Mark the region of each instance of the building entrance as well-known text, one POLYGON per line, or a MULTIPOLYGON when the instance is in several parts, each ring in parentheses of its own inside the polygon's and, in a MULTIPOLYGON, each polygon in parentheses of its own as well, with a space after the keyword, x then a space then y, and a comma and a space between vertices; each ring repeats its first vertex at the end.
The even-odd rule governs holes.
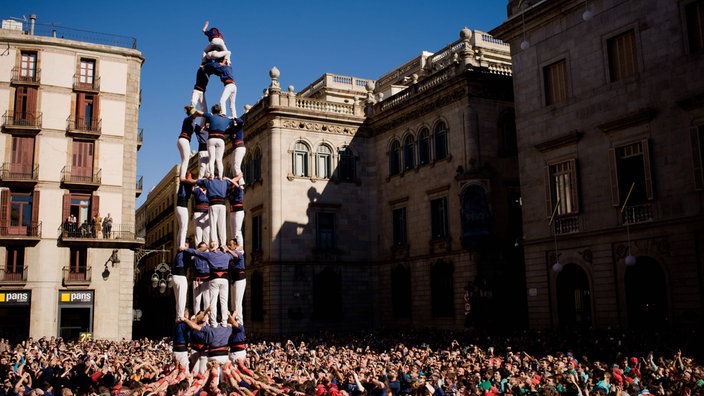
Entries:
POLYGON ((93 303, 94 291, 80 290, 82 291, 59 291, 59 298, 58 335, 65 340, 79 340, 85 332, 89 334, 93 332, 93 303))
POLYGON ((31 305, 31 291, 25 290, 19 290, 15 291, 10 290, 0 292, 0 338, 4 338, 10 341, 12 345, 27 339, 29 336, 31 305))

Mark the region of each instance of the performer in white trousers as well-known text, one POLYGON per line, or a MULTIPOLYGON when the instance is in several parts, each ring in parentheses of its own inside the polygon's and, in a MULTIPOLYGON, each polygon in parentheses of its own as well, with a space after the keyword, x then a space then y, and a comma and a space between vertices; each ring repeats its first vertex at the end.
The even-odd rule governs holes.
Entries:
MULTIPOLYGON (((208 246, 210 241, 210 225, 209 202, 206 189, 200 186, 195 186, 193 189, 194 205, 193 212, 193 216, 195 232, 195 243, 205 242, 208 246)), ((186 183, 192 182, 194 180, 190 179, 186 183)))
POLYGON ((208 59, 218 59, 223 58, 225 63, 229 65, 230 63, 231 52, 227 48, 222 33, 216 28, 208 29, 209 21, 206 21, 201 31, 207 36, 209 41, 208 45, 204 48, 201 59, 201 63, 203 63, 208 59))
MULTIPOLYGON (((187 254, 191 255, 193 274, 192 288, 193 306, 193 312, 199 312, 204 309, 208 309, 211 305, 209 288, 210 270, 210 266, 207 259, 203 258, 192 253, 193 249, 185 248, 185 247, 178 249, 186 249, 187 254), (201 301, 203 304, 201 309, 201 301)), ((197 246, 197 251, 202 252, 207 252, 208 246, 205 242, 200 242, 197 246)))
MULTIPOLYGON (((201 129, 200 125, 195 124, 195 114, 190 114, 183 120, 180 134, 177 140, 177 145, 181 160, 179 172, 179 177, 183 179, 186 175, 190 158, 191 152, 190 144, 193 133, 201 129)), ((192 113, 189 106, 185 107, 187 113, 192 113)))
POLYGON ((232 156, 232 162, 231 167, 235 176, 240 176, 239 183, 240 186, 245 186, 245 181, 242 172, 242 162, 246 153, 244 138, 243 120, 235 117, 233 125, 228 132, 231 136, 234 149, 234 153, 232 156))
POLYGON ((236 119, 232 120, 226 117, 222 112, 220 105, 217 104, 211 107, 211 113, 204 113, 200 111, 194 110, 196 115, 201 116, 205 119, 208 126, 208 144, 209 164, 208 166, 210 173, 207 177, 211 178, 217 177, 221 180, 224 176, 223 158, 225 147, 225 134, 231 133, 229 130, 235 126, 236 119))
POLYGON ((228 198, 229 208, 229 217, 228 219, 230 227, 230 235, 232 235, 239 246, 244 246, 242 227, 245 216, 243 203, 244 197, 244 187, 237 185, 229 190, 228 198))
MULTIPOLYGON (((182 251, 178 251, 175 256, 172 263, 172 281, 174 293, 176 317, 177 319, 182 317, 187 316, 185 312, 186 308, 187 295, 188 289, 188 283, 186 273, 191 258, 182 251)), ((190 245, 186 241, 183 245, 187 248, 190 245)))
POLYGON ((188 226, 188 206, 193 187, 180 181, 177 192, 176 207, 175 215, 176 215, 178 227, 177 236, 177 242, 180 247, 185 245, 188 226))
POLYGON ((234 239, 230 239, 227 245, 230 250, 233 257, 231 259, 229 264, 230 290, 230 309, 235 312, 235 318, 238 323, 243 324, 243 302, 246 286, 245 264, 243 246, 239 245, 234 239))

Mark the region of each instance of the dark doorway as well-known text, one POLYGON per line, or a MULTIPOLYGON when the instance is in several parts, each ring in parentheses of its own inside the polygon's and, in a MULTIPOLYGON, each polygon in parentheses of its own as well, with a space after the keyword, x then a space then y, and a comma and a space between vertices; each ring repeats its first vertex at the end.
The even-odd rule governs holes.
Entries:
POLYGON ((558 322, 560 327, 591 326, 591 304, 589 282, 586 274, 582 268, 575 264, 566 264, 558 275, 557 281, 558 322))
POLYGON ((78 340, 81 332, 92 332, 91 307, 60 307, 60 313, 59 336, 67 340, 78 340))
POLYGON ((645 256, 638 256, 634 266, 627 267, 625 275, 626 299, 629 328, 636 328, 644 326, 651 328, 661 328, 667 324, 667 288, 665 280, 665 275, 659 265, 652 258, 645 256))

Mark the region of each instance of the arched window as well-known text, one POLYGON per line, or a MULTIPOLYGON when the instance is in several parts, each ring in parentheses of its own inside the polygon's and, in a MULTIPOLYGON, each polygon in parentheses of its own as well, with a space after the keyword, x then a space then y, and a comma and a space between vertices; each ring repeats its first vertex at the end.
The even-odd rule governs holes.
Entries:
POLYGON ((415 146, 413 136, 410 135, 405 138, 404 144, 404 170, 409 170, 415 168, 415 146))
POLYGON ((326 145, 322 145, 318 147, 316 154, 316 174, 317 178, 324 179, 328 179, 331 177, 332 167, 332 150, 326 145))
POLYGON ((294 146, 292 157, 292 168, 294 176, 305 177, 310 176, 309 171, 308 160, 309 152, 309 148, 305 143, 298 141, 294 146))
POLYGON ((429 135, 429 129, 425 128, 419 132, 418 137, 419 164, 419 167, 427 164, 430 162, 431 158, 430 133, 429 135))
MULTIPOLYGON (((251 173, 252 181, 256 182, 261 180, 261 157, 262 159, 261 150, 257 148, 252 159, 252 166, 251 164, 252 169, 251 173)), ((244 179, 247 180, 249 179, 244 179)))
POLYGON ((389 171, 390 175, 395 175, 399 173, 401 168, 400 144, 398 140, 394 140, 394 141, 391 145, 389 153, 389 171))
POLYGON ((434 139, 434 158, 436 161, 441 160, 447 157, 448 152, 447 147, 447 128, 445 122, 440 122, 435 126, 433 135, 434 139))
POLYGON ((356 179, 356 160, 352 151, 349 147, 345 147, 339 151, 339 155, 338 174, 340 180, 345 181, 352 181, 356 179))

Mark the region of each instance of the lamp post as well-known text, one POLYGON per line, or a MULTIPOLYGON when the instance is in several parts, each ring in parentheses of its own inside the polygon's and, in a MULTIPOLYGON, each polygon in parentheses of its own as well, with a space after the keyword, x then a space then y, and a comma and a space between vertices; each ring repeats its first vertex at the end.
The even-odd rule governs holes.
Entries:
POLYGON ((157 288, 161 294, 165 294, 167 287, 170 288, 173 286, 172 279, 171 269, 169 265, 163 262, 156 267, 154 272, 151 277, 152 287, 157 288))

